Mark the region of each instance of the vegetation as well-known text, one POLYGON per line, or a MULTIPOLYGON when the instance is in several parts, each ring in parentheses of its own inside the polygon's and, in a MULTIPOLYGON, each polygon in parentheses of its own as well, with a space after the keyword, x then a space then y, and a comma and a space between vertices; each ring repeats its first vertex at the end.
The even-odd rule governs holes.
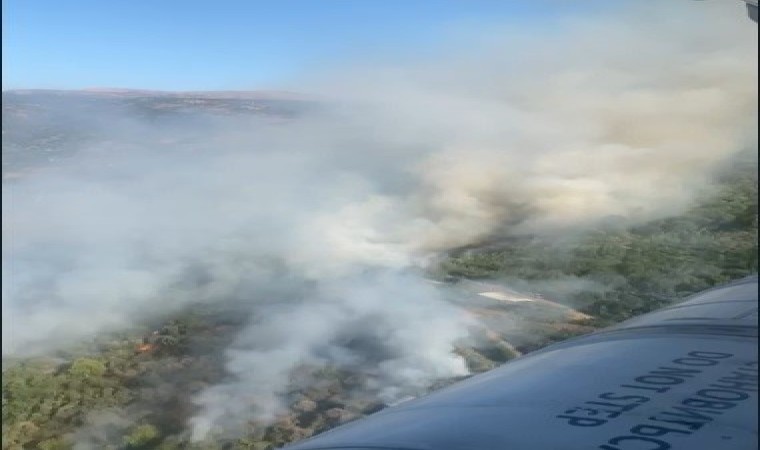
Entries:
POLYGON ((66 448, 59 435, 61 432, 70 430, 73 425, 81 424, 87 411, 123 405, 131 399, 130 393, 119 380, 115 372, 106 370, 106 365, 109 361, 107 357, 102 360, 87 358, 76 359, 68 368, 51 368, 49 364, 26 362, 7 369, 3 372, 2 391, 3 448, 46 448, 51 449, 66 448))
POLYGON ((575 293, 562 300, 570 304, 582 306, 582 311, 594 316, 597 326, 610 324, 651 310, 715 285, 756 273, 758 264, 757 246, 758 206, 756 161, 749 164, 738 164, 719 179, 721 189, 684 214, 627 228, 614 224, 604 226, 580 236, 566 237, 513 239, 498 250, 472 251, 450 258, 441 264, 440 273, 450 278, 495 279, 515 279, 540 282, 579 277, 600 287, 575 293))
MULTIPOLYGON (((314 369, 313 378, 321 380, 318 387, 293 394, 293 413, 274 425, 263 427, 252 425, 239 439, 215 443, 190 444, 183 433, 187 419, 193 414, 192 394, 223 377, 223 359, 218 355, 236 333, 236 323, 220 322, 218 311, 198 310, 193 314, 172 318, 150 331, 105 339, 99 348, 60 361, 42 358, 3 362, 2 399, 2 450, 62 450, 72 448, 77 433, 106 411, 117 411, 118 420, 113 420, 106 437, 99 437, 95 448, 132 449, 271 449, 375 411, 383 406, 369 398, 342 396, 356 380, 352 375, 330 367, 314 369)), ((653 309, 703 289, 757 272, 757 160, 730 169, 720 180, 721 189, 684 214, 627 228, 613 222, 581 235, 539 239, 535 237, 514 238, 496 249, 466 251, 446 259, 437 272, 443 280, 481 279, 523 280, 548 297, 557 292, 550 282, 571 279, 588 281, 588 288, 572 290, 557 299, 579 307, 594 319, 545 328, 536 339, 517 348, 523 352, 653 309)), ((482 348, 456 348, 474 373, 487 370, 517 355, 515 349, 497 340, 482 348)), ((448 381, 443 379, 436 387, 444 386, 448 381)))
POLYGON ((155 426, 148 424, 145 424, 135 427, 131 433, 124 438, 124 442, 128 449, 138 449, 145 448, 159 437, 159 431, 155 426))
MULTIPOLYGON (((123 408, 139 398, 139 388, 144 377, 155 369, 151 364, 154 358, 171 354, 187 337, 174 320, 144 339, 134 337, 110 342, 93 357, 79 357, 64 365, 55 360, 46 358, 21 361, 4 361, 2 384, 2 449, 20 449, 35 448, 53 450, 70 448, 71 444, 64 437, 86 423, 89 413, 110 408, 123 408), (150 345, 150 350, 140 351, 150 345)), ((158 431, 153 425, 147 424, 136 428, 123 439, 128 448, 146 448, 158 435, 158 431)))

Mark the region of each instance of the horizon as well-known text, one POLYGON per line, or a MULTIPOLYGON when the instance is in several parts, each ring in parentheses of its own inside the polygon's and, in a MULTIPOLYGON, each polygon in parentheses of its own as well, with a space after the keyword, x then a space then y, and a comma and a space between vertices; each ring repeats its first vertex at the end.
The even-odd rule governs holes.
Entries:
POLYGON ((302 94, 299 92, 295 92, 287 90, 271 89, 228 89, 206 90, 154 89, 144 89, 140 88, 99 86, 97 87, 67 88, 12 88, 2 89, 2 92, 23 92, 28 91, 41 92, 75 92, 100 93, 135 93, 139 92, 148 93, 202 93, 209 92, 218 93, 216 92, 234 93, 238 92, 243 93, 251 93, 258 92, 296 94, 302 94))

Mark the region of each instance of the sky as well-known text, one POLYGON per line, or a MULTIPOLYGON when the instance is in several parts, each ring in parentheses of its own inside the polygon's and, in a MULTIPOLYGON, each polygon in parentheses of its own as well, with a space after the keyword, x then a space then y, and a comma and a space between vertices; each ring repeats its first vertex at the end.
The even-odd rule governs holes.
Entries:
POLYGON ((239 89, 269 89, 278 87, 299 76, 339 61, 388 56, 413 57, 435 49, 448 39, 467 30, 511 26, 551 27, 553 22, 566 16, 589 14, 622 2, 587 0, 227 0, 220 1, 177 0, 2 0, 2 89, 37 88, 68 89, 107 87, 172 90, 239 89))

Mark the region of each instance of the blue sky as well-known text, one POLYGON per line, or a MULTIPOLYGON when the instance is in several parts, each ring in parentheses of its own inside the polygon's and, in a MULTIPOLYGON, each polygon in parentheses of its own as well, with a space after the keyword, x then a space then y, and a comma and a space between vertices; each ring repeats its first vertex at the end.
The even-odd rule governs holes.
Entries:
POLYGON ((495 25, 544 27, 565 14, 585 14, 614 2, 594 0, 207 0, 3 0, 2 34, 3 89, 113 87, 178 90, 201 89, 270 89, 298 75, 332 63, 362 57, 415 54, 435 47, 452 29, 495 25))

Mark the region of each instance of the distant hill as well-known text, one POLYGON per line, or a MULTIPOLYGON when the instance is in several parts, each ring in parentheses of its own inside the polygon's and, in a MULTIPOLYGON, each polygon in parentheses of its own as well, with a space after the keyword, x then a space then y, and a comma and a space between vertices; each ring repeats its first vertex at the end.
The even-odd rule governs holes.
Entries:
POLYGON ((60 121, 79 113, 87 114, 91 113, 104 114, 115 113, 130 114, 133 118, 146 117, 154 118, 155 113, 188 113, 220 115, 262 113, 272 115, 291 115, 314 103, 314 99, 304 95, 290 92, 272 91, 211 91, 189 92, 154 91, 126 89, 99 89, 57 90, 33 89, 7 90, 2 92, 2 100, 4 129, 6 120, 16 120, 32 121, 44 119, 60 121))
POLYGON ((291 119, 317 106, 318 102, 308 96, 296 93, 279 91, 215 91, 179 92, 105 88, 93 88, 81 90, 60 90, 30 89, 8 90, 2 92, 2 133, 3 179, 9 179, 34 168, 55 166, 87 145, 124 138, 117 133, 134 125, 146 126, 157 140, 176 141, 181 138, 192 139, 194 134, 203 133, 221 119, 256 117, 278 121, 291 119))
POLYGON ((77 90, 35 89, 16 89, 3 91, 3 97, 7 94, 15 96, 82 96, 120 98, 143 97, 184 98, 229 99, 300 101, 312 101, 314 97, 304 94, 286 91, 255 90, 251 91, 237 90, 209 91, 168 91, 120 88, 88 88, 77 90))

